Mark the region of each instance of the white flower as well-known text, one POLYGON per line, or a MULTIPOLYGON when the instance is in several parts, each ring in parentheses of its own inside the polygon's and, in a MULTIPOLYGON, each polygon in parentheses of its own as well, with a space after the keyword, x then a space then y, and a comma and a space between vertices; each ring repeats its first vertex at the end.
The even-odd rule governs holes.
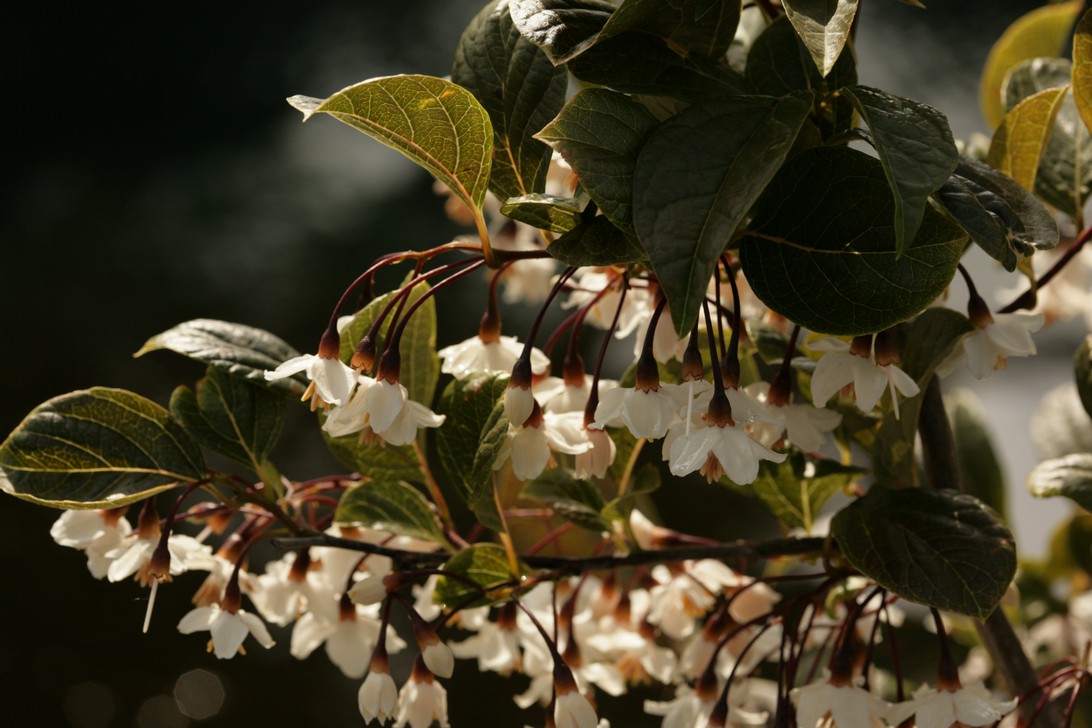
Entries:
POLYGON ((953 371, 961 359, 965 359, 968 369, 976 379, 985 380, 995 371, 1006 367, 1006 356, 1024 357, 1034 355, 1037 350, 1030 334, 1039 330, 1044 325, 1044 316, 1040 313, 1017 312, 1008 314, 993 312, 991 321, 969 333, 958 342, 950 355, 937 369, 938 374, 945 376, 953 371))
POLYGON ((584 452, 576 454, 575 461, 575 474, 577 478, 595 477, 600 478, 605 477, 609 468, 614 462, 617 452, 616 446, 613 440, 605 430, 592 426, 584 427, 584 433, 590 447, 584 452))
POLYGON ((381 672, 373 671, 368 674, 358 692, 358 707, 363 718, 368 722, 374 719, 378 720, 382 723, 393 717, 398 698, 398 689, 389 672, 381 672))
POLYGON ((867 357, 850 352, 850 344, 837 339, 822 339, 811 344, 810 349, 827 352, 817 363, 811 382, 813 403, 820 408, 838 391, 850 383, 854 384, 855 400, 859 409, 868 413, 874 408, 886 389, 890 388, 894 410, 898 417, 898 403, 896 391, 907 397, 915 396, 920 391, 916 382, 895 364, 879 365, 876 361, 874 354, 867 357))
POLYGON ((574 689, 563 693, 559 691, 555 701, 554 721, 557 728, 596 728, 599 721, 595 710, 590 703, 579 690, 574 689))
POLYGON ((447 707, 447 694, 443 686, 436 682, 431 674, 421 672, 415 667, 414 672, 398 694, 398 713, 394 728, 400 728, 408 724, 412 728, 427 728, 437 720, 442 728, 448 728, 447 707))
POLYGON ((955 724, 972 727, 992 725, 1015 708, 1017 700, 1002 701, 995 699, 981 683, 974 683, 953 691, 936 689, 924 684, 916 690, 912 700, 893 705, 887 714, 887 721, 897 725, 914 714, 916 728, 950 728, 955 724))
POLYGON ((802 728, 819 728, 826 716, 830 715, 831 725, 837 728, 870 728, 883 725, 882 721, 890 707, 887 703, 866 690, 848 683, 836 685, 827 681, 796 688, 791 691, 791 698, 797 709, 798 725, 802 728))
POLYGON ((88 559, 88 569, 97 580, 106 576, 110 565, 114 559, 106 555, 119 546, 132 533, 132 527, 128 520, 123 517, 120 511, 68 510, 63 513, 51 527, 50 534, 59 545, 80 549, 84 551, 88 559))
MULTIPOLYGON (((515 337, 501 336, 496 340, 488 342, 482 340, 480 336, 476 335, 464 341, 444 348, 437 352, 443 362, 441 371, 458 379, 463 379, 480 372, 489 374, 498 373, 509 373, 525 347, 515 337)), ((531 350, 531 366, 533 374, 540 375, 546 373, 550 366, 550 360, 537 347, 531 350)))
POLYGON ((184 634, 208 630, 211 634, 210 648, 219 659, 230 659, 240 652, 244 641, 248 634, 252 634, 262 647, 269 648, 275 644, 261 618, 240 609, 233 613, 223 609, 218 605, 214 604, 209 606, 196 608, 187 613, 178 624, 179 631, 184 634))
MULTIPOLYGON (((813 452, 819 450, 826 440, 826 434, 838 426, 842 419, 841 413, 807 404, 791 403, 779 406, 767 403, 765 410, 776 422, 771 424, 755 423, 751 433, 760 443, 768 447, 774 445, 784 432, 787 440, 804 452, 813 452)), ((756 382, 744 389, 765 403, 770 386, 768 382, 756 382)))
POLYGON ((786 459, 785 453, 778 453, 760 444, 749 436, 743 429, 730 424, 701 426, 687 428, 686 424, 677 424, 672 427, 665 442, 664 453, 669 462, 672 474, 681 477, 700 470, 710 482, 714 482, 723 474, 738 485, 753 483, 758 474, 760 459, 781 463, 786 459))
MULTIPOLYGON (((150 584, 150 576, 146 574, 146 567, 159 543, 160 535, 141 537, 135 532, 121 540, 117 547, 106 553, 106 557, 112 560, 107 570, 108 581, 116 582, 135 574, 142 585, 150 584)), ((189 536, 173 534, 168 537, 168 548, 170 555, 170 575, 177 575, 191 569, 211 569, 215 566, 210 547, 197 541, 189 536)))
POLYGON ((413 442, 419 429, 439 427, 445 420, 445 416, 436 414, 422 404, 408 399, 408 393, 404 386, 397 382, 393 383, 360 375, 358 379, 358 388, 346 405, 333 409, 323 425, 323 429, 334 438, 369 429, 389 444, 397 446, 407 445, 413 442))
MULTIPOLYGON (((305 659, 320 645, 324 643, 327 656, 348 678, 360 678, 365 674, 369 657, 378 640, 381 622, 378 616, 378 608, 355 605, 355 609, 342 607, 334 620, 325 619, 318 613, 310 611, 303 615, 296 624, 292 634, 290 654, 298 659, 305 659)), ((388 627, 386 645, 389 652, 396 652, 405 647, 405 643, 388 627)))
POLYGON ((616 426, 618 422, 623 423, 635 437, 655 440, 664 437, 681 407, 678 398, 681 391, 677 385, 661 384, 655 389, 618 388, 607 391, 603 396, 596 410, 593 426, 601 429, 609 425, 616 426))
POLYGON ((347 402, 356 379, 356 373, 337 358, 325 358, 309 354, 305 354, 285 361, 274 370, 264 372, 265 380, 272 381, 289 377, 300 372, 305 372, 312 384, 304 394, 303 399, 312 398, 312 408, 321 403, 327 405, 338 406, 347 402))
MULTIPOLYGON (((621 297, 621 275, 608 269, 597 269, 586 267, 580 269, 569 281, 570 294, 562 308, 575 308, 590 304, 585 322, 600 329, 609 329, 617 311, 621 297)), ((630 335, 644 319, 650 304, 650 297, 647 290, 631 287, 627 292, 619 315, 615 336, 620 339, 630 335)))
POLYGON ((494 465, 494 469, 499 469, 511 458, 513 472, 520 480, 532 480, 542 474, 549 462, 551 450, 574 455, 587 452, 591 447, 582 427, 583 416, 579 413, 566 413, 560 414, 546 413, 537 419, 533 416, 527 419, 529 424, 519 427, 509 424, 508 438, 502 446, 494 465))

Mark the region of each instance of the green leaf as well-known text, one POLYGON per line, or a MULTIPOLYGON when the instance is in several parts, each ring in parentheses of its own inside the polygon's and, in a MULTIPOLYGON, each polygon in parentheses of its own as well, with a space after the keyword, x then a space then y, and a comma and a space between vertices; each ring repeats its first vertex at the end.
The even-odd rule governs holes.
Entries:
POLYGON ((261 329, 244 325, 209 319, 196 319, 178 325, 149 339, 133 357, 139 357, 155 350, 168 350, 224 370, 229 373, 269 388, 285 390, 298 396, 304 392, 307 382, 303 374, 267 382, 264 374, 300 353, 279 338, 261 329))
POLYGON ((710 98, 746 93, 746 84, 742 76, 728 66, 699 57, 683 58, 670 49, 662 40, 642 33, 628 32, 601 41, 567 63, 568 70, 578 79, 586 83, 604 86, 629 94, 660 96, 695 103, 710 98))
POLYGON ((509 423, 505 415, 503 396, 495 406, 481 429, 479 442, 465 453, 474 452, 471 468, 466 478, 463 493, 466 502, 482 524, 497 531, 504 531, 504 524, 498 511, 494 498, 494 466, 508 437, 509 423))
POLYGON ((488 605, 505 600, 519 584, 520 576, 511 573, 505 550, 500 545, 489 543, 478 543, 463 549, 455 554, 441 567, 441 571, 455 576, 440 575, 433 598, 434 602, 446 608, 470 608, 488 605), (479 595, 479 599, 473 599, 474 595, 479 595))
POLYGON ((1026 189, 1034 190, 1035 179, 1040 160, 1054 126, 1056 117, 1069 87, 1045 89, 1026 98, 1007 113, 1003 121, 994 134, 988 154, 987 161, 991 166, 1008 175, 1026 189))
POLYGON ((1080 400, 1086 412, 1092 417, 1092 336, 1086 336, 1081 345, 1074 354, 1074 368, 1076 387, 1080 400))
POLYGON ((582 186, 606 217, 623 231, 633 233, 632 212, 633 173, 639 151, 650 133, 658 124, 654 116, 641 105, 627 96, 607 89, 588 89, 580 92, 563 108, 558 116, 536 135, 560 153, 578 175, 582 186))
POLYGON ((1092 453, 1078 453, 1045 461, 1034 467, 1027 477, 1027 488, 1032 495, 1038 498, 1046 498, 1060 496, 1068 498, 1087 510, 1092 510, 1092 453))
POLYGON ((478 451, 491 416, 500 404, 502 412, 503 397, 508 385, 508 375, 494 375, 478 374, 468 378, 452 380, 445 388, 438 403, 437 413, 446 416, 445 424, 436 432, 436 445, 440 460, 464 502, 470 504, 472 491, 471 476, 474 464, 474 454, 478 451))
POLYGON ((1001 92, 1003 81, 1013 67, 1022 62, 1034 58, 1059 56, 1069 42, 1069 36, 1074 22, 1083 5, 1081 0, 1051 4, 1034 10, 1020 18, 1010 26, 992 47, 983 70, 980 83, 980 101, 983 114, 989 126, 993 128, 1000 124, 1004 115, 1001 92))
POLYGON ((537 228, 557 233, 565 233, 579 225, 582 219, 581 215, 588 202, 587 196, 572 198, 561 197, 539 193, 533 193, 509 198, 501 207, 501 213, 510 218, 537 228))
POLYGON ((852 53, 842 53, 830 73, 825 77, 820 74, 787 17, 782 16, 765 28, 755 41, 747 56, 745 74, 746 80, 756 93, 774 96, 783 96, 794 91, 811 90, 817 93, 812 115, 819 125, 824 139, 846 131, 853 126, 854 109, 850 100, 835 92, 842 88, 858 84, 856 62, 852 53))
POLYGON ((773 310, 812 331, 841 335, 859 335, 877 332, 905 320, 927 307, 944 291, 954 275, 967 239, 964 232, 930 206, 926 211, 914 243, 899 257, 892 225, 894 203, 880 161, 844 146, 808 149, 784 165, 757 204, 750 228, 739 246, 743 270, 756 295, 773 310))
MULTIPOLYGON (((924 391, 937 366, 947 358, 958 341, 975 328, 964 315, 950 309, 934 308, 926 311, 914 320, 905 334, 900 366, 924 391)), ((915 483, 914 445, 921 405, 921 397, 912 397, 901 402, 899 418, 891 411, 884 418, 872 449, 873 469, 877 480, 888 485, 909 485, 915 483)))
POLYGON ((470 208, 480 211, 489 182, 494 133, 487 112, 468 90, 446 80, 423 75, 399 75, 368 80, 343 89, 324 100, 303 96, 292 96, 287 102, 304 114, 304 122, 317 113, 325 113, 400 152, 430 172, 470 208))
POLYGON ((163 407, 130 391, 99 387, 58 396, 36 407, 0 446, 0 465, 9 480, 12 495, 43 505, 61 508, 117 508, 180 484, 200 480, 205 476, 205 464, 199 447, 163 407))
POLYGON ((1058 245, 1059 235, 1057 224, 1052 214, 1029 192, 1007 176, 982 163, 967 157, 962 157, 953 175, 935 194, 935 199, 964 230, 968 232, 974 242, 1010 272, 1016 269, 1019 256, 1029 255, 1038 249, 1048 249, 1058 245))
POLYGON ((1072 84, 1076 108, 1087 129, 1092 131, 1092 11, 1087 11, 1082 17, 1077 26, 1073 41, 1073 61, 1072 84))
POLYGON ((1016 563, 1015 545, 1011 534, 995 513, 971 496, 948 490, 903 489, 897 490, 874 486, 868 494, 836 514, 830 530, 846 560, 863 574, 892 592, 913 602, 982 619, 990 614, 1003 596, 1015 573, 1016 563))
POLYGON ((894 196, 894 220, 896 249, 900 257, 914 239, 928 203, 928 197, 947 181, 957 164, 959 157, 946 117, 930 106, 865 86, 854 86, 843 90, 868 126, 885 174, 894 196))
POLYGON ((375 442, 362 442, 360 436, 356 433, 340 437, 332 437, 323 429, 323 438, 330 451, 342 464, 366 478, 377 481, 396 481, 401 480, 421 482, 423 477, 420 463, 412 445, 394 446, 381 441, 375 442))
POLYGON ((670 307, 675 328, 682 336, 691 330, 718 259, 742 220, 783 162, 810 109, 812 97, 808 91, 777 99, 766 97, 734 97, 693 106, 654 129, 640 153, 634 173, 634 225, 670 307))
POLYGON ((600 514, 606 504, 600 489, 588 481, 575 478, 571 472, 562 468, 553 468, 523 487, 522 496, 544 502, 560 516, 583 528, 596 532, 609 531, 609 525, 600 514))
POLYGON ((1064 58, 1036 58, 1019 63, 1013 67, 1005 77, 1001 91, 1002 95, 1003 113, 1007 114, 1022 101, 1035 94, 1053 88, 1069 85, 1072 77, 1072 61, 1064 58))
POLYGON ((638 31, 662 38, 671 49, 684 56, 695 54, 716 60, 722 58, 732 43, 741 14, 740 0, 624 0, 612 15, 599 35, 600 40, 627 31, 638 31))
POLYGON ((396 481, 375 481, 355 486, 344 493, 339 501, 334 520, 338 523, 361 523, 364 527, 435 542, 444 542, 443 533, 428 500, 417 490, 407 483, 396 481))
POLYGON ((951 391, 945 396, 946 411, 952 428, 955 450, 959 463, 961 490, 979 499, 1008 521, 1007 494, 1004 474, 992 443, 985 407, 972 389, 959 388, 951 391))
POLYGON ((278 440, 283 427, 286 408, 285 399, 264 388, 254 385, 210 365, 205 377, 196 384, 196 393, 185 386, 178 387, 172 395, 169 408, 172 417, 178 422, 200 443, 258 472, 278 440))
POLYGON ((1035 180, 1035 193, 1045 202, 1057 208, 1070 217, 1076 219, 1082 215, 1084 206, 1092 190, 1092 136, 1081 120, 1075 105, 1072 90, 1064 98, 1058 111, 1054 126, 1046 145, 1035 180))
POLYGON ((547 146, 531 136, 557 114, 564 103, 568 73, 562 68, 557 68, 539 48, 520 34, 512 19, 507 0, 497 0, 484 8, 464 31, 455 53, 452 81, 469 90, 488 113, 494 133, 493 152, 489 188, 500 200, 544 191, 551 153, 547 146))
MULTIPOLYGON (((400 381, 406 387, 410 399, 428 405, 432 404, 440 371, 439 359, 436 353, 436 340, 437 330, 435 297, 431 297, 415 311, 407 324, 400 341, 399 352, 401 359, 400 381)), ((341 330, 339 354, 344 362, 348 363, 357 344, 369 330, 375 319, 398 292, 394 291, 375 299, 362 309, 354 314, 349 323, 341 330)), ((378 351, 382 351, 392 324, 393 314, 399 310, 397 304, 380 327, 376 342, 378 351)), ((407 295, 403 314, 431 288, 427 282, 421 282, 407 295)), ((411 273, 402 284, 406 284, 413 278, 411 273)))
POLYGON ((603 506, 601 513, 606 520, 611 521, 623 520, 628 514, 637 499, 658 489, 661 485, 660 471, 652 463, 645 463, 637 468, 633 473, 628 487, 625 493, 610 500, 603 506))
POLYGON ((556 239, 547 249, 551 256, 566 265, 579 266, 602 266, 625 265, 646 261, 648 257, 636 238, 619 230, 606 217, 596 216, 591 221, 584 223, 556 239))
POLYGON ((543 49, 554 64, 561 65, 593 44, 615 8, 613 4, 596 0, 509 0, 510 11, 513 22, 520 32, 533 43, 543 49))
POLYGON ((865 472, 861 469, 845 466, 833 460, 808 461, 800 451, 793 451, 785 461, 779 464, 768 461, 761 463, 759 475, 752 485, 741 489, 750 492, 759 497, 774 516, 788 528, 801 528, 810 533, 816 517, 827 500, 865 472))
POLYGON ((813 61, 823 76, 828 75, 841 54, 849 36, 858 4, 857 0, 783 0, 782 4, 789 20, 811 55, 813 61))

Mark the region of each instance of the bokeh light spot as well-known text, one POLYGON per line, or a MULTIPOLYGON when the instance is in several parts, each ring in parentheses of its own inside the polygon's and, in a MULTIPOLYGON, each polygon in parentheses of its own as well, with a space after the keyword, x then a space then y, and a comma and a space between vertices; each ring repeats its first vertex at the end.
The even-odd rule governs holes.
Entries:
POLYGON ((179 710, 184 715, 197 720, 201 720, 213 717, 221 710, 225 697, 225 691, 219 676, 204 669, 195 669, 180 676, 175 684, 174 695, 179 710))
POLYGON ((71 686, 66 692, 63 699, 62 708, 69 726, 73 728, 105 728, 111 724, 115 716, 115 700, 109 687, 101 683, 90 681, 71 686))

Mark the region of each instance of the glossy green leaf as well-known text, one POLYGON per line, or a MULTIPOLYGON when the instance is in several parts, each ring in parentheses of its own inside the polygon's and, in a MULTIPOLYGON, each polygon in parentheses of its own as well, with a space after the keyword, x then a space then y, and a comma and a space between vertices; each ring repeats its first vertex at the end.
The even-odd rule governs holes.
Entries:
MULTIPOLYGON (((406 387, 410 399, 429 406, 433 401, 440 371, 439 359, 436 353, 436 342, 437 330, 435 297, 431 297, 413 313, 406 326, 398 347, 401 360, 400 381, 406 387)), ((347 325, 342 328, 340 340, 340 355, 343 361, 348 363, 357 344, 366 334, 377 317, 396 294, 396 290, 376 298, 354 315, 347 325)), ((380 327, 377 339, 377 350, 382 353, 392 322, 393 315, 399 310, 397 303, 380 327)), ((416 284, 406 298, 403 314, 431 288, 426 281, 416 284)), ((402 284, 406 284, 413 278, 411 273, 402 284)))
POLYGON ((599 0, 509 0, 511 17, 520 33, 544 50, 553 63, 561 65, 593 44, 615 8, 613 4, 599 0))
POLYGON ((568 76, 563 68, 555 67, 545 53, 519 33, 512 19, 507 0, 497 0, 484 8, 471 22, 463 34, 456 50, 451 81, 469 90, 489 114, 494 134, 493 151, 489 188, 500 200, 544 191, 551 153, 547 146, 531 136, 556 115, 564 103, 568 76))
POLYGON ((1082 17, 1077 26, 1073 41, 1073 64, 1072 83, 1075 105, 1086 129, 1092 131, 1092 11, 1087 11, 1082 17))
POLYGON ((458 576, 440 576, 433 597, 434 602, 446 608, 468 608, 488 605, 504 599, 519 585, 519 576, 511 573, 506 553, 500 545, 489 543, 478 543, 463 549, 454 555, 441 567, 441 571, 458 576), (493 591, 501 587, 499 593, 493 591))
POLYGON ((606 504, 600 489, 588 481, 575 478, 571 472, 559 467, 548 471, 536 479, 527 483, 523 488, 522 496, 543 502, 563 518, 585 529, 597 532, 609 530, 609 526, 600 514, 606 504))
POLYGON ((564 107, 558 116, 536 135, 557 150, 579 176, 581 185, 607 218, 622 230, 633 233, 632 212, 633 173, 640 149, 658 122, 644 107, 624 94, 599 88, 582 90, 564 107))
POLYGON ((1075 220, 1080 216, 1092 190, 1092 136, 1081 119, 1076 108, 1071 90, 1061 103, 1036 176, 1035 193, 1044 201, 1075 220))
POLYGON ((494 133, 487 112, 469 91, 449 81, 423 75, 401 75, 371 79, 343 89, 324 100, 303 96, 293 96, 287 101, 304 114, 304 122, 317 113, 325 113, 400 152, 430 172, 470 208, 480 210, 489 182, 494 133))
POLYGON ((264 374, 300 353, 279 338, 261 329, 240 324, 208 319, 196 319, 178 325, 149 339, 133 357, 138 357, 156 350, 168 350, 224 370, 231 374, 273 389, 284 390, 296 395, 302 394, 308 383, 302 374, 267 382, 264 374))
MULTIPOLYGON (((924 312, 911 323, 903 338, 900 367, 924 390, 938 365, 946 359, 958 341, 973 330, 973 324, 963 315, 951 309, 933 308, 924 312)), ((877 480, 887 485, 912 485, 917 474, 914 456, 914 445, 922 400, 919 396, 902 400, 898 417, 891 411, 884 418, 872 448, 873 469, 877 480)))
POLYGON ((984 405, 972 389, 958 388, 946 393, 945 400, 946 411, 951 424, 955 449, 959 463, 961 490, 977 498, 998 513, 1004 521, 1009 522, 1005 477, 994 447, 984 405))
POLYGON ((746 85, 742 76, 728 66, 699 57, 683 58, 673 51, 660 39, 643 33, 629 32, 601 41, 567 63, 567 67, 576 78, 586 83, 608 87, 624 93, 663 96, 682 101, 696 103, 708 98, 746 93, 746 85))
POLYGON ((670 306, 675 329, 683 336, 691 329, 719 258, 738 226, 783 162, 810 109, 812 97, 808 91, 777 99, 766 97, 736 97, 693 106, 654 129, 640 153, 634 173, 634 227, 670 306))
POLYGON ((199 447, 163 407, 130 391, 99 387, 58 396, 36 407, 0 446, 0 467, 6 475, 13 495, 43 505, 61 508, 113 508, 137 501, 173 486, 203 479, 206 467, 199 447))
POLYGON ((863 574, 895 594, 913 602, 982 619, 990 614, 1003 596, 1015 573, 1016 563, 1015 545, 1011 534, 995 513, 971 496, 950 490, 894 489, 874 486, 869 493, 836 514, 831 525, 831 532, 846 560, 863 574))
POLYGON ((437 412, 447 417, 443 427, 438 429, 436 435, 437 451, 441 462, 464 502, 470 503, 472 491, 470 483, 475 457, 485 433, 485 428, 496 408, 500 405, 508 384, 508 375, 492 375, 478 374, 465 379, 452 380, 445 388, 438 403, 437 412))
POLYGON ((1086 336, 1081 345, 1074 354, 1074 369, 1076 389, 1085 411, 1092 417, 1092 336, 1086 336))
POLYGON ((722 58, 732 43, 741 14, 741 0, 624 0, 610 18, 599 35, 600 40, 627 31, 637 31, 660 37, 676 52, 684 56, 693 54, 715 59, 722 58))
POLYGON ((788 528, 801 528, 810 534, 815 520, 824 504, 834 495, 865 472, 830 460, 808 461, 800 451, 793 451, 783 463, 762 462, 760 466, 760 473, 752 485, 744 489, 760 498, 773 515, 788 528))
POLYGON ((756 295, 773 310, 812 331, 841 335, 859 335, 883 330, 923 310, 943 292, 954 275, 966 241, 966 234, 946 217, 929 207, 914 241, 901 257, 897 253, 892 225, 894 201, 880 161, 844 146, 808 149, 784 165, 757 205, 749 230, 740 247, 743 270, 756 295))
POLYGON ((974 242, 1010 272, 1016 269, 1019 256, 1029 255, 1038 249, 1048 249, 1058 245, 1059 235, 1057 224, 1052 214, 1029 192, 1009 177, 980 162, 962 156, 955 172, 933 197, 971 237, 974 242))
POLYGON ((339 437, 331 437, 324 429, 321 434, 327 446, 331 452, 344 466, 366 478, 377 481, 404 481, 422 482, 424 478, 420 463, 412 445, 394 446, 381 442, 363 442, 357 433, 339 437))
POLYGON ((824 139, 846 131, 853 127, 854 109, 850 99, 836 93, 840 88, 856 85, 858 81, 855 58, 851 51, 840 55, 831 72, 824 77, 820 73, 787 17, 782 16, 765 28, 755 41, 747 56, 745 77, 754 92, 772 96, 783 96, 794 91, 811 90, 817 94, 811 118, 818 123, 824 139))
POLYGON ((1087 510, 1092 510, 1092 453, 1078 453, 1045 461, 1034 467, 1027 477, 1027 488, 1032 495, 1038 498, 1046 498, 1060 496, 1068 498, 1087 510))
POLYGON ((1048 4, 1023 16, 1011 25, 992 47, 983 70, 980 83, 980 101, 983 114, 990 128, 996 127, 1004 117, 1001 92, 1002 84, 1011 69, 1019 63, 1034 58, 1059 56, 1070 41, 1070 33, 1074 22, 1083 5, 1081 0, 1048 4))
POLYGON ((588 202, 588 197, 569 198, 539 193, 532 193, 508 199, 501 207, 501 213, 510 218, 543 230, 548 230, 555 233, 565 233, 575 228, 582 221, 582 213, 588 202))
POLYGON ((867 124, 894 197, 894 219, 896 250, 901 256, 914 239, 928 203, 928 197, 947 181, 957 164, 959 157, 946 117, 933 107, 865 86, 854 86, 843 90, 867 124))
POLYGON ((471 467, 464 484, 464 496, 468 505, 482 524, 495 530, 503 530, 504 525, 497 510, 494 494, 494 473, 497 460, 508 437, 509 424, 505 415, 502 397, 497 403, 483 425, 478 443, 466 453, 474 452, 471 467))
POLYGON ((434 542, 443 542, 443 531, 427 499, 411 485, 397 481, 374 481, 358 485, 346 491, 339 500, 334 520, 338 523, 358 523, 365 527, 434 542))
POLYGON ((553 241, 547 249, 551 256, 566 265, 579 266, 598 266, 625 265, 646 261, 647 255, 636 238, 618 229, 606 217, 598 216, 588 222, 582 224, 553 241))
POLYGON ((1068 86, 1043 90, 1026 98, 1009 111, 994 134, 988 154, 987 161, 991 166, 1008 175, 1026 189, 1033 190, 1038 167, 1048 139, 1054 127, 1055 119, 1067 92, 1068 86))
POLYGON ((183 386, 176 388, 171 398, 169 408, 172 417, 178 422, 201 444, 258 472, 278 440, 283 427, 286 410, 285 399, 263 388, 210 366, 204 378, 197 382, 195 391, 183 386))
POLYGON ((842 52, 850 33, 858 5, 857 0, 782 0, 785 12, 801 40, 807 48, 813 61, 823 77, 830 73, 842 52))

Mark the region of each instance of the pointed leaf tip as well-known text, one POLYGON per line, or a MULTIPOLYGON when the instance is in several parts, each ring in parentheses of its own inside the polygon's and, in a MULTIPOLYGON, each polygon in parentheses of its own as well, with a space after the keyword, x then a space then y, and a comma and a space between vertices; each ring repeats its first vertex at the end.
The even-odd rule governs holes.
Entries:
POLYGON ((322 104, 324 100, 302 95, 294 95, 286 99, 287 103, 302 113, 304 117, 305 122, 311 117, 322 104))

